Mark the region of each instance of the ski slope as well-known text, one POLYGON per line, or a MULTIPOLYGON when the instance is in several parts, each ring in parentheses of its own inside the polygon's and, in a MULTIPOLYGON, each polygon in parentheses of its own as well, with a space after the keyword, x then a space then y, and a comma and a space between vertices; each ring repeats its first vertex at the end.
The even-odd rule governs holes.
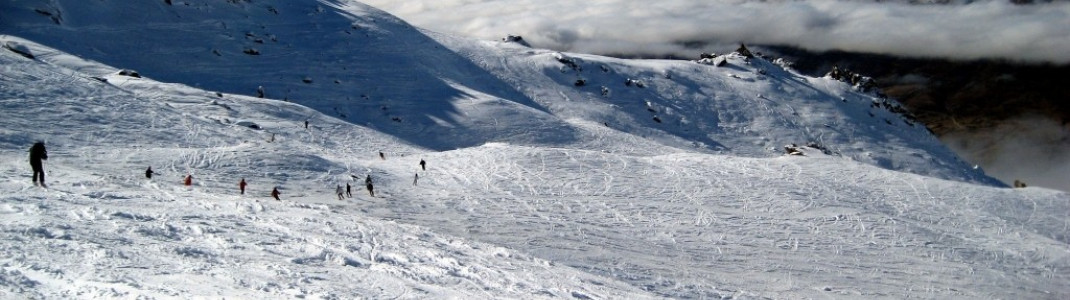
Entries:
POLYGON ((814 298, 1012 298, 1057 299, 1070 297, 1070 195, 1046 189, 1009 189, 958 160, 921 126, 877 106, 882 99, 829 78, 807 78, 768 60, 731 54, 718 57, 728 63, 720 67, 684 61, 635 61, 526 48, 512 43, 469 40, 413 28, 386 14, 354 1, 176 1, 172 4, 110 1, 13 1, 0 6, 0 44, 34 54, 33 60, 7 50, 0 51, 0 190, 0 240, 0 294, 5 298, 147 298, 346 299, 350 298, 615 299, 678 298, 783 299, 814 298), (25 152, 36 139, 48 143, 48 190, 32 186, 25 152), (241 32, 259 27, 286 44, 264 41, 259 58, 234 51, 253 43, 241 32), (340 43, 346 28, 363 33, 375 43, 340 43), (354 197, 337 200, 334 187, 350 183, 354 197), (62 11, 60 25, 31 8, 62 11), (783 145, 798 143, 805 156, 783 155, 783 145), (363 177, 374 177, 376 198, 363 191, 363 177), (251 184, 244 196, 236 190, 241 177, 251 184), (151 181, 142 174, 149 165, 159 173, 151 181), (142 78, 119 75, 120 69, 137 70, 142 78), (195 180, 190 188, 179 183, 189 173, 195 180), (256 86, 265 86, 266 98, 255 98, 256 86), (267 196, 277 186, 283 202, 267 196), (263 60, 272 50, 290 53, 263 60), (802 146, 813 141, 829 151, 802 146))

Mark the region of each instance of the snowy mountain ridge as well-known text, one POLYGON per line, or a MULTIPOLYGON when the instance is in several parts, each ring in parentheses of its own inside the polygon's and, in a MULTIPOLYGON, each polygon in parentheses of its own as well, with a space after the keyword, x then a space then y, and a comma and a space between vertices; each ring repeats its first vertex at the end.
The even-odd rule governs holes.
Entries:
POLYGON ((832 80, 799 76, 765 60, 725 56, 726 66, 718 67, 678 61, 630 61, 534 49, 493 42, 472 41, 419 30, 374 8, 348 1, 201 1, 155 2, 87 1, 13 1, 4 11, 3 31, 119 68, 133 69, 150 78, 230 94, 255 95, 261 86, 267 98, 293 101, 332 116, 371 127, 429 149, 448 150, 496 142, 541 145, 553 145, 585 140, 583 131, 569 122, 576 120, 601 124, 624 133, 644 136, 674 148, 762 157, 780 155, 784 145, 815 143, 846 157, 895 170, 945 173, 927 176, 999 184, 971 169, 926 132, 923 127, 877 106, 890 101, 855 91, 832 80), (508 115, 510 122, 498 121, 508 115))
POLYGON ((1060 298, 1067 295, 1068 195, 1043 189, 1009 190, 960 162, 922 128, 881 107, 881 99, 829 78, 806 78, 763 59, 731 54, 718 57, 723 66, 674 61, 635 61, 527 48, 509 43, 469 40, 416 29, 371 7, 347 1, 182 1, 136 2, 106 1, 13 1, 0 5, 0 44, 34 57, 2 50, 2 190, 3 273, 0 290, 8 298, 127 298, 216 297, 239 298, 856 298, 1060 298), (47 140, 49 190, 31 186, 24 151, 34 140, 47 140), (352 183, 355 197, 336 200, 334 187, 352 183), (368 174, 375 178, 377 197, 368 197, 360 181, 368 174), (784 145, 797 142, 806 156, 784 156, 784 145), (248 195, 237 194, 238 178, 251 181, 248 195), (148 181, 140 173, 150 165, 161 174, 148 181), (283 191, 281 203, 266 196, 273 186, 283 191), (196 184, 184 188, 178 179, 192 173, 196 184), (136 70, 141 77, 119 75, 121 69, 136 70), (266 99, 255 98, 257 86, 264 86, 266 99))

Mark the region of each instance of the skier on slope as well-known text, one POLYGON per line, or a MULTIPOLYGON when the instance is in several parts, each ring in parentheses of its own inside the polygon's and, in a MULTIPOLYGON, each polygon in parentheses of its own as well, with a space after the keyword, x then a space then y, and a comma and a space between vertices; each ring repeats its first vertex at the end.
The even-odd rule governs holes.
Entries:
POLYGON ((271 193, 271 196, 274 197, 275 200, 280 201, 279 195, 282 194, 278 191, 277 187, 274 187, 271 193))
POLYGON ((43 169, 43 165, 42 160, 47 160, 47 153, 44 142, 38 141, 30 148, 29 153, 30 151, 29 159, 33 173, 33 183, 42 187, 47 187, 45 183, 45 173, 43 169))
POLYGON ((346 195, 348 198, 352 198, 351 187, 351 186, 347 181, 346 188, 346 195))
POLYGON ((371 197, 375 198, 374 191, 371 174, 370 176, 370 173, 366 178, 365 182, 366 186, 366 188, 368 191, 371 197))
POLYGON ((145 175, 147 179, 151 179, 152 177, 155 173, 151 168, 151 166, 149 166, 145 172, 145 175))
POLYGON ((338 200, 344 200, 344 191, 341 185, 337 185, 336 188, 336 193, 338 197, 338 200))
POLYGON ((426 163, 422 158, 419 163, 420 166, 422 170, 426 171, 426 163))
POLYGON ((191 186, 192 184, 192 175, 187 175, 184 180, 184 185, 187 186, 191 186))
POLYGON ((244 195, 247 184, 243 177, 241 178, 239 185, 241 195, 244 195))

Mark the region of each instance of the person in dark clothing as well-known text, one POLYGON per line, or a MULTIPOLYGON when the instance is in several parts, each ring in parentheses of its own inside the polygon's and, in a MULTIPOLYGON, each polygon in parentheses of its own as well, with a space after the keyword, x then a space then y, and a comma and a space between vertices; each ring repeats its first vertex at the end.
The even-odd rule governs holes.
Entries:
POLYGON ((33 181, 35 185, 45 187, 45 173, 43 169, 43 165, 42 160, 47 160, 47 152, 44 143, 39 141, 34 144, 29 151, 30 153, 29 157, 30 163, 33 170, 33 181))
POLYGON ((422 170, 426 171, 426 163, 422 158, 419 163, 420 166, 422 170))
POLYGON ((151 168, 151 166, 149 166, 145 172, 145 177, 150 180, 155 173, 151 168))
POLYGON ((371 197, 375 197, 374 195, 374 191, 373 187, 372 178, 369 173, 369 175, 366 178, 365 182, 366 186, 366 188, 368 191, 371 197))
POLYGON ((187 186, 191 186, 192 184, 192 175, 187 175, 184 180, 184 185, 187 186))
POLYGON ((385 155, 382 151, 378 151, 380 152, 378 153, 381 159, 385 160, 385 155))
POLYGON ((275 200, 280 201, 282 200, 279 197, 280 193, 281 194, 277 189, 277 187, 276 187, 272 189, 271 196, 274 197, 275 200))
POLYGON ((242 178, 239 183, 240 192, 243 196, 247 185, 246 181, 242 178))
POLYGON ((352 198, 351 190, 351 186, 348 182, 346 185, 346 192, 345 192, 348 198, 352 198))
POLYGON ((306 129, 308 129, 309 125, 309 121, 308 120, 304 121, 305 130, 306 129))

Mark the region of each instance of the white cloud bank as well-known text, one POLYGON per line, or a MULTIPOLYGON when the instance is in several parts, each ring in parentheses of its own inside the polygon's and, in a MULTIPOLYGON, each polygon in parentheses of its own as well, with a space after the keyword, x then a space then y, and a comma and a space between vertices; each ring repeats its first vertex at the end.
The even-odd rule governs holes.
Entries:
POLYGON ((773 2, 669 0, 660 1, 616 0, 571 1, 567 0, 418 0, 406 1, 384 0, 361 0, 366 3, 395 14, 415 25, 436 31, 453 33, 484 39, 498 39, 510 34, 520 35, 537 47, 588 53, 697 56, 698 51, 729 51, 739 43, 790 45, 817 51, 840 50, 922 57, 935 57, 957 59, 998 58, 1030 62, 1070 63, 1070 3, 1015 5, 1000 0, 962 5, 913 5, 886 3, 831 1, 805 1, 773 2), (687 49, 681 42, 705 42, 710 44, 700 49, 687 49))

